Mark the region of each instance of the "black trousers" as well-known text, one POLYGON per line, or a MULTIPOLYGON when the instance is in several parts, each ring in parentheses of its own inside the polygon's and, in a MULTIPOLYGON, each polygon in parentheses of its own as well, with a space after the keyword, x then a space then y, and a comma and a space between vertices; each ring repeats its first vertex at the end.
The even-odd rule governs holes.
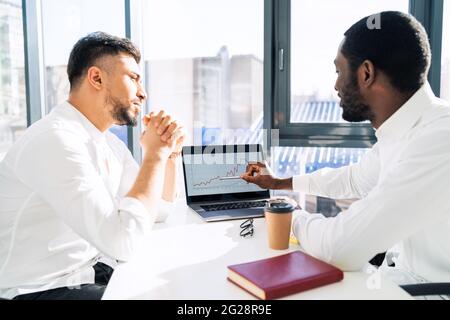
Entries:
POLYGON ((95 273, 95 284, 85 284, 72 288, 65 287, 27 294, 16 296, 13 300, 100 300, 112 275, 114 270, 106 264, 98 262, 94 267, 95 273))

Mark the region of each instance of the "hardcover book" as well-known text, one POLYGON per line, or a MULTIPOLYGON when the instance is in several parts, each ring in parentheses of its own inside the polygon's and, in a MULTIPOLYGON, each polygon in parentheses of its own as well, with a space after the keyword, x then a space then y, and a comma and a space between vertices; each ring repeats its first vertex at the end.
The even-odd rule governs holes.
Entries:
POLYGON ((258 298, 265 300, 278 298, 303 291, 339 281, 343 279, 343 272, 339 269, 333 266, 300 251, 295 251, 290 253, 266 259, 245 263, 228 266, 228 280, 234 283, 258 298))

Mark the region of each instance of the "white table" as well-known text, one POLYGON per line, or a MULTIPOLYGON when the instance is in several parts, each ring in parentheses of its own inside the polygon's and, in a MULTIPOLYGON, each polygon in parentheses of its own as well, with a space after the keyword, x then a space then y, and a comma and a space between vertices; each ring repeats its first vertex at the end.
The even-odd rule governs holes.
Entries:
MULTIPOLYGON (((152 233, 141 247, 137 249, 133 259, 117 267, 102 299, 197 299, 201 300, 218 299, 255 299, 254 297, 227 280, 227 266, 283 254, 298 249, 294 244, 287 250, 280 251, 268 249, 265 220, 261 218, 254 221, 255 233, 253 237, 245 239, 239 236, 241 220, 206 223, 201 220, 199 216, 180 201, 177 205, 177 210, 170 215, 166 222, 156 225, 152 233)), ((390 281, 375 273, 353 272, 345 272, 344 279, 340 282, 285 297, 284 299, 413 299, 406 292, 390 281)))

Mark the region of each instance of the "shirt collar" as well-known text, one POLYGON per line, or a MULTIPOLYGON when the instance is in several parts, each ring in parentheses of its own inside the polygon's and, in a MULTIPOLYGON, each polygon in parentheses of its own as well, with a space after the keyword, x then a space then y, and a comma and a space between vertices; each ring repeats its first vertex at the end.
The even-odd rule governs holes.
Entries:
POLYGON ((69 111, 76 116, 77 120, 82 124, 85 129, 92 138, 93 140, 98 141, 105 139, 106 133, 106 131, 102 132, 87 118, 76 108, 70 103, 66 101, 60 106, 65 110, 69 111))
POLYGON ((432 104, 434 98, 436 98, 428 82, 426 82, 420 89, 415 92, 413 96, 390 117, 376 130, 375 134, 378 140, 389 138, 397 138, 401 137, 410 129, 415 125, 427 107, 432 104))

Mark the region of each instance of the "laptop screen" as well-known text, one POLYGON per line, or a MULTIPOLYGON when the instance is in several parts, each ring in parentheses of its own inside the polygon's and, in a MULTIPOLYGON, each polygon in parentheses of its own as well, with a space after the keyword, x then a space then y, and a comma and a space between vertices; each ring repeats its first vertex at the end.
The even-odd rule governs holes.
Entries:
POLYGON ((238 177, 245 172, 247 164, 250 162, 264 161, 263 151, 261 145, 233 145, 186 147, 183 148, 183 162, 185 189, 188 202, 224 200, 233 200, 269 198, 269 191, 260 188, 254 184, 249 184, 238 177))

